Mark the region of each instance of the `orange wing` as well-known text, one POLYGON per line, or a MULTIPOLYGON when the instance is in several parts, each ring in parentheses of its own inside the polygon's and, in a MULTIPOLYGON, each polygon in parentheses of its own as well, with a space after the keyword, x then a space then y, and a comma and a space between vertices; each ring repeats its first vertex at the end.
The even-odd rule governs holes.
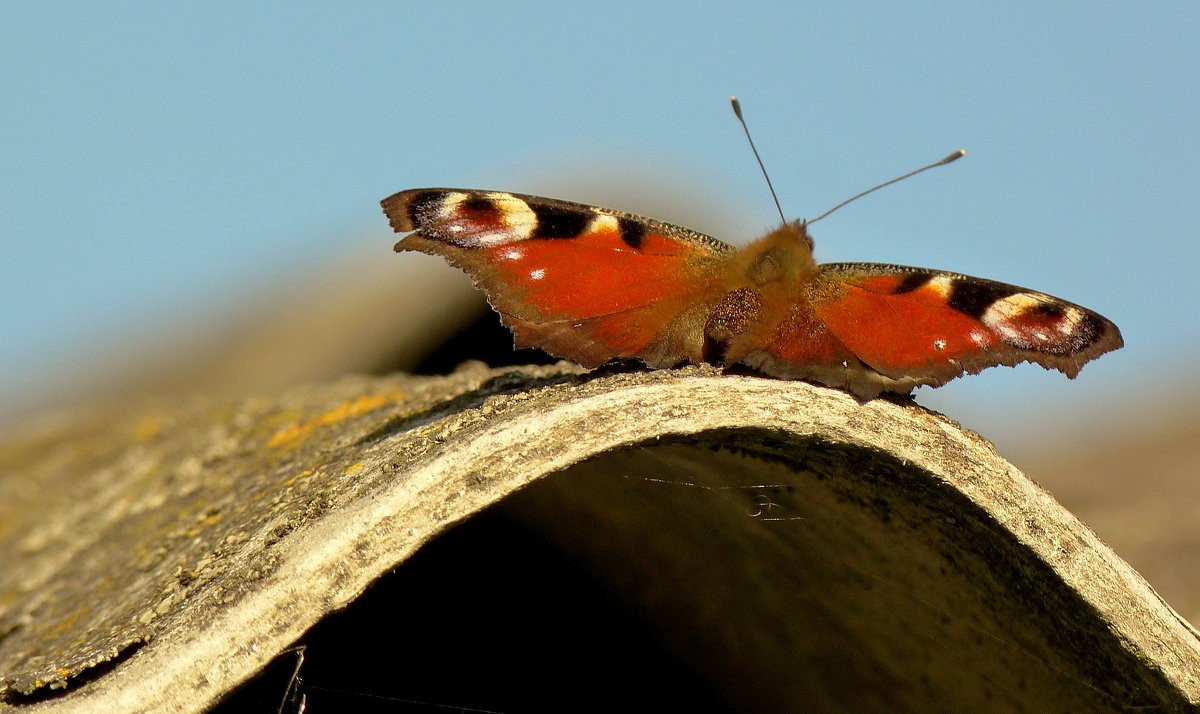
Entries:
POLYGON ((893 265, 852 263, 822 265, 806 292, 813 316, 823 327, 825 332, 868 370, 845 384, 861 396, 872 396, 880 390, 905 391, 916 385, 938 386, 965 373, 976 373, 990 366, 1032 362, 1074 377, 1086 362, 1124 345, 1119 330, 1112 322, 1090 310, 1046 294, 1003 283, 951 273, 893 265))
POLYGON ((731 246, 688 229, 612 210, 563 201, 501 192, 437 188, 403 191, 383 200, 382 206, 396 232, 416 231, 396 243, 396 251, 413 250, 441 256, 468 273, 515 335, 517 347, 534 346, 592 368, 612 359, 638 357, 653 367, 671 366, 686 361, 701 361, 703 326, 719 272, 735 251, 731 246))

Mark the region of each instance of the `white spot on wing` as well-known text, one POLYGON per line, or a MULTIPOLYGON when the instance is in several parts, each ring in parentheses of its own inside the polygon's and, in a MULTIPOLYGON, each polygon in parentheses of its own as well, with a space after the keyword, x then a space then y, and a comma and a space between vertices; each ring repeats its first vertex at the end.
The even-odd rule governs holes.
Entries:
POLYGON ((1017 293, 996 301, 987 309, 981 319, 983 323, 998 331, 1002 331, 1000 326, 1005 322, 1016 318, 1026 311, 1036 308, 1041 305, 1053 302, 1053 298, 1037 293, 1017 293))
POLYGON ((438 218, 445 221, 452 220, 455 216, 459 205, 469 197, 467 193, 459 192, 448 192, 445 196, 438 210, 438 218))
POLYGON ((489 244, 514 241, 527 240, 535 229, 537 225, 537 216, 526 202, 509 194, 500 192, 486 193, 485 197, 492 201, 501 214, 501 220, 508 232, 505 234, 489 234, 489 240, 493 235, 498 237, 489 244))
POLYGON ((1063 335, 1071 335, 1083 321, 1085 316, 1083 311, 1074 307, 1066 309, 1061 321, 1056 329, 1063 335))
POLYGON ((1028 347, 1028 342, 1022 333, 1010 324, 1002 322, 999 322, 993 327, 1008 344, 1020 347, 1028 347))
POLYGON ((1045 328, 1051 327, 1062 336, 1072 335, 1086 317, 1083 311, 1074 307, 1063 307, 1061 316, 1044 313, 1037 315, 1027 315, 1040 307, 1050 305, 1062 306, 1061 302, 1047 295, 1031 292, 1014 294, 991 304, 980 320, 993 330, 1001 335, 1006 343, 1024 349, 1034 349, 1037 344, 1052 343, 1058 338, 1045 328))
POLYGON ((587 230, 588 232, 603 231, 608 230, 615 231, 619 230, 619 224, 617 218, 610 215, 598 213, 589 224, 587 230))
POLYGON ((933 344, 933 346, 936 350, 940 351, 945 349, 947 345, 947 341, 943 339, 936 339, 933 344))
MULTIPOLYGON (((458 207, 469 198, 469 194, 462 192, 448 192, 439 206, 436 221, 443 223, 443 230, 451 234, 461 234, 470 227, 457 219, 458 207)), ((469 238, 465 243, 470 244, 469 238)))
POLYGON ((450 192, 445 195, 438 210, 437 221, 442 232, 454 236, 452 242, 462 247, 477 249, 527 240, 537 226, 537 218, 526 202, 510 194, 501 192, 490 192, 473 194, 465 192, 450 192), (479 216, 462 210, 462 203, 472 200, 485 199, 495 210, 496 223, 480 220, 479 216))
POLYGON ((541 280, 545 275, 545 269, 535 269, 530 272, 529 276, 531 280, 541 280))
POLYGON ((953 286, 953 278, 945 275, 938 275, 933 278, 925 285, 923 289, 929 289, 934 291, 942 298, 948 299, 951 294, 953 286))
POLYGON ((504 260, 515 261, 523 259, 525 255, 525 253, 523 249, 519 247, 509 247, 499 253, 499 257, 504 260))

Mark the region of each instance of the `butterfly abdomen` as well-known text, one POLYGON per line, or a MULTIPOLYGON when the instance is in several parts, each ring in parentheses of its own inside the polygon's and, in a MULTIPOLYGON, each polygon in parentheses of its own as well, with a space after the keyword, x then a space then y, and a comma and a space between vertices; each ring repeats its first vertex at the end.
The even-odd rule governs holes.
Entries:
POLYGON ((724 364, 728 356, 731 341, 746 334, 751 330, 764 323, 765 314, 763 296, 756 288, 742 287, 728 292, 715 307, 706 320, 703 331, 704 341, 701 356, 703 361, 713 364, 724 364))
POLYGON ((795 222, 786 224, 742 249, 729 259, 721 272, 720 295, 705 322, 704 331, 703 361, 715 364, 733 364, 761 345, 772 340, 794 304, 803 298, 803 286, 817 272, 811 253, 811 242, 808 238, 803 224, 795 222))

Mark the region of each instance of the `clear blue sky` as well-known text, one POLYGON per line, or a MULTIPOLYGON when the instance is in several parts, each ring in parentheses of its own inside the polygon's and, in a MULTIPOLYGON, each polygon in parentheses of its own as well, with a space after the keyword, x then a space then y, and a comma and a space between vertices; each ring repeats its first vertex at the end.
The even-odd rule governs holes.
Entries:
MULTIPOLYGON (((746 241, 775 223, 774 210, 725 102, 740 95, 787 213, 809 217, 867 186, 964 147, 967 159, 875 195, 815 227, 819 259, 902 263, 956 270, 1032 287, 1090 306, 1120 324, 1129 347, 1086 368, 1076 383, 1029 366, 968 378, 920 400, 950 412, 993 409, 1017 421, 1029 413, 1157 385, 1195 363, 1200 347, 1195 309, 1200 295, 1200 2, 937 3, 744 3, 713 10, 696 3, 242 3, 70 2, 6 3, 0 10, 0 137, 3 279, 0 283, 0 397, 14 386, 78 364, 143 324, 195 321, 260 282, 312 266, 377 238, 380 260, 394 260, 377 201, 394 190, 426 184, 554 192, 553 184, 532 177, 654 167, 655 176, 691 177, 678 190, 706 186, 705 202, 736 219, 731 242, 746 241)), ((710 231, 714 225, 674 214, 665 218, 710 231)))

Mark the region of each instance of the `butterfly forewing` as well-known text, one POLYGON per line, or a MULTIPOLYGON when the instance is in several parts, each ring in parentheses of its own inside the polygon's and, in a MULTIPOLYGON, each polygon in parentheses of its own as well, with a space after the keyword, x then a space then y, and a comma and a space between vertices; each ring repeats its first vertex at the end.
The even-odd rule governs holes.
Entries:
POLYGON ((889 378, 916 377, 926 384, 941 384, 966 372, 972 374, 992 365, 1031 362, 1075 376, 1084 363, 1123 344, 1119 331, 1112 322, 1083 307, 1046 294, 1003 283, 946 272, 882 264, 824 264, 810 291, 814 312, 824 326, 868 366, 889 378))
POLYGON ((685 323, 691 305, 704 303, 720 266, 735 250, 726 244, 688 229, 620 212, 569 202, 511 193, 452 189, 416 189, 396 194, 383 201, 384 209, 396 231, 416 231, 396 244, 396 250, 414 250, 442 256, 471 276, 516 335, 518 346, 535 346, 593 367, 614 358, 642 357, 655 366, 699 359, 700 341, 698 329, 685 323))

